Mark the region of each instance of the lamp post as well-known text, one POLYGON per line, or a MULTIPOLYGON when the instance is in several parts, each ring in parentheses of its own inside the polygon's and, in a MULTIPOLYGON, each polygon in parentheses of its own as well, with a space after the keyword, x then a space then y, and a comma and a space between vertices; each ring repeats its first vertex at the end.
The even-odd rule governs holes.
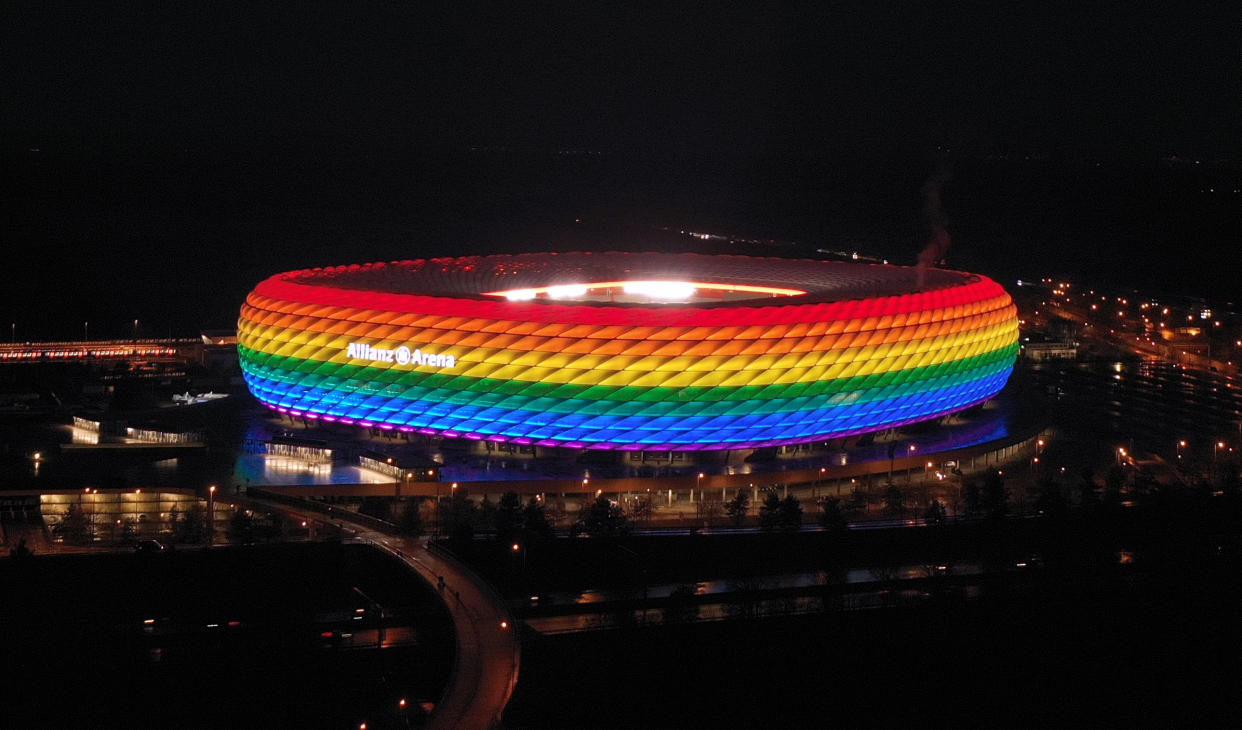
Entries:
POLYGON ((518 542, 513 542, 511 548, 512 552, 516 555, 520 553, 522 562, 521 574, 520 577, 523 591, 526 592, 526 552, 518 542))
POLYGON ((207 519, 208 544, 209 548, 214 545, 214 494, 217 488, 215 484, 209 486, 208 512, 207 519))
POLYGON ((1179 465, 1183 457, 1182 450, 1187 446, 1187 442, 1184 440, 1179 440, 1176 445, 1176 456, 1179 462, 1179 465))

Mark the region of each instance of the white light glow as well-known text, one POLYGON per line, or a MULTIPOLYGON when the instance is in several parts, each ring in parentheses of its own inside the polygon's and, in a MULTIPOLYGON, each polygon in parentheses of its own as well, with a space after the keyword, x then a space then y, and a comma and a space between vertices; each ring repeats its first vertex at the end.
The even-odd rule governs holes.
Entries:
POLYGON ((579 298, 585 296, 588 292, 588 286, 581 284, 572 284, 566 285, 552 286, 547 289, 547 295, 552 299, 579 298))
POLYGON ((532 289, 521 289, 505 292, 504 296, 510 301, 524 301, 533 300, 536 296, 536 291, 532 289))
POLYGON ((625 283, 623 290, 626 294, 640 295, 653 298, 673 300, 683 300, 691 298, 695 294, 696 288, 693 284, 686 282, 664 281, 638 281, 625 283))

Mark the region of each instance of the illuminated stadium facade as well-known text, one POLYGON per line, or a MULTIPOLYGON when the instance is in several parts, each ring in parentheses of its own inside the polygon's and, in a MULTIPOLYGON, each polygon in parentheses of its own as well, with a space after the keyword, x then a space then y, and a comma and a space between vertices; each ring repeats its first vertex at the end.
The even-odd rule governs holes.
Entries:
POLYGON ((258 284, 241 310, 238 337, 240 361, 251 392, 266 405, 293 416, 415 433, 571 448, 666 450, 734 449, 798 443, 865 433, 939 417, 986 401, 1005 386, 1018 350, 1018 315, 1009 294, 987 277, 959 272, 819 261, 688 254, 574 253, 484 256, 357 265, 281 273, 258 284))

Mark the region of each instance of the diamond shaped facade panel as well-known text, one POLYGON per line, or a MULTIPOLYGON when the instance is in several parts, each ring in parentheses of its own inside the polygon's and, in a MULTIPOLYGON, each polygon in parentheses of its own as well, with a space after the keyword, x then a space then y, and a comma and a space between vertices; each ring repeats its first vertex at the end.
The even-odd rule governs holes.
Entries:
POLYGON ((1007 383, 1018 349, 1018 317, 1010 295, 987 277, 951 271, 817 261, 681 254, 582 253, 471 257, 355 265, 281 273, 259 284, 242 306, 238 336, 240 360, 249 388, 258 399, 281 412, 333 422, 448 436, 575 448, 689 450, 755 447, 829 439, 932 419, 975 405, 995 395, 1007 383))

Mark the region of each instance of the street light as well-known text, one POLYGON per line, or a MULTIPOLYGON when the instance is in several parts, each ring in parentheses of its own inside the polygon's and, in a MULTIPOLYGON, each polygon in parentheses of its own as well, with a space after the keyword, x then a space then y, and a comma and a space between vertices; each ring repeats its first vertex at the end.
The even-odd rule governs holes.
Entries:
POLYGON ((208 525, 208 544, 210 548, 214 543, 214 494, 217 488, 215 484, 209 486, 209 502, 207 519, 208 525))
POLYGON ((1177 459, 1180 461, 1183 457, 1182 450, 1187 446, 1187 442, 1184 440, 1180 440, 1177 442, 1176 451, 1177 459))
POLYGON ((512 551, 515 555, 520 553, 522 560, 521 576, 522 584, 522 589, 526 591, 526 551, 522 550, 520 543, 514 542, 511 547, 512 551))

